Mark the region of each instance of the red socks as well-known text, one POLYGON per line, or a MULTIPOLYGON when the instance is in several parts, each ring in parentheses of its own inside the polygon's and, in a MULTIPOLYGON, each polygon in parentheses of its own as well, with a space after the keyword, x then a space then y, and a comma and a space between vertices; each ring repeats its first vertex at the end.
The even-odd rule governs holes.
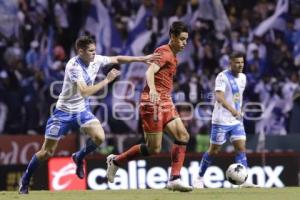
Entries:
MULTIPOLYGON (((171 152, 171 162, 172 160, 171 167, 171 177, 175 178, 180 177, 180 171, 182 167, 184 162, 186 149, 186 145, 183 145, 173 144, 171 152)), ((133 159, 137 158, 139 156, 145 156, 149 155, 146 146, 143 144, 138 144, 140 145, 135 145, 133 146, 125 152, 124 152, 116 157, 114 161, 115 161, 116 164, 121 165, 122 165, 133 159)))
POLYGON ((180 171, 182 167, 184 162, 186 149, 186 145, 183 145, 173 144, 171 152, 171 177, 180 177, 180 171))
POLYGON ((115 158, 115 162, 119 165, 122 165, 135 158, 141 155, 141 145, 139 144, 140 145, 135 145, 131 147, 131 148, 119 155, 115 158))

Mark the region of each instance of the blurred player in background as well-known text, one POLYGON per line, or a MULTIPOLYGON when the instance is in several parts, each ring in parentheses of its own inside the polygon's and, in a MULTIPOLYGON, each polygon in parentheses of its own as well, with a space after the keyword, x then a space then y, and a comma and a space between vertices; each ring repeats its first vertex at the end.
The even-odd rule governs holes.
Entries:
MULTIPOLYGON (((242 73, 244 66, 244 59, 242 54, 234 52, 230 57, 230 68, 219 73, 215 82, 215 94, 216 100, 213 111, 212 118, 212 124, 209 149, 203 156, 200 165, 199 177, 194 181, 193 186, 195 188, 204 188, 204 181, 203 177, 207 169, 211 164, 215 155, 220 151, 221 147, 229 137, 236 151, 235 163, 240 163, 247 167, 246 146, 245 147, 246 135, 242 119, 242 110, 241 112, 244 91, 246 86, 246 75, 242 73)), ((256 185, 246 182, 244 186, 251 187, 256 187, 256 185)))
POLYGON ((187 43, 188 35, 188 28, 184 23, 177 21, 171 25, 169 33, 170 39, 168 44, 159 47, 154 51, 160 54, 161 58, 158 61, 151 63, 146 73, 146 77, 147 83, 141 95, 140 109, 140 113, 146 144, 140 144, 133 146, 125 152, 119 155, 109 155, 107 158, 107 177, 109 182, 114 182, 114 178, 118 168, 122 166, 129 161, 140 156, 147 156, 157 154, 161 151, 162 137, 163 132, 166 132, 174 136, 175 140, 171 152, 171 176, 167 184, 167 188, 171 190, 176 190, 184 192, 192 190, 192 187, 181 181, 180 176, 180 172, 185 158, 186 146, 189 140, 189 134, 183 124, 182 120, 180 119, 173 102, 171 96, 173 85, 173 78, 176 72, 176 67, 177 63, 176 54, 184 49, 187 43))
POLYGON ((80 179, 84 178, 83 161, 86 155, 94 151, 103 142, 105 138, 103 129, 99 121, 92 113, 89 107, 88 97, 102 89, 116 78, 120 73, 117 69, 112 69, 108 74, 105 79, 98 83, 94 84, 95 79, 98 73, 99 69, 108 64, 117 64, 133 62, 149 62, 156 58, 160 57, 157 55, 151 55, 138 57, 126 56, 117 56, 111 57, 96 55, 96 49, 95 42, 90 36, 82 36, 76 40, 76 48, 78 55, 70 59, 66 65, 65 73, 62 91, 59 96, 54 112, 47 122, 44 142, 41 149, 33 156, 27 168, 20 181, 19 194, 27 194, 30 180, 33 173, 37 168, 41 162, 53 155, 60 139, 68 132, 70 128, 80 128, 80 130, 90 137, 86 144, 86 146, 71 156, 76 166, 76 174, 80 179))

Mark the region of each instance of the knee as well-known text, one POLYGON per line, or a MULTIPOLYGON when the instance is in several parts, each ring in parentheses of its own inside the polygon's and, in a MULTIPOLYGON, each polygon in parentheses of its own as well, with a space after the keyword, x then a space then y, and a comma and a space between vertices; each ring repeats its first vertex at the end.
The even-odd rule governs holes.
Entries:
POLYGON ((219 150, 215 149, 211 150, 208 151, 209 155, 212 155, 213 156, 218 154, 219 152, 219 150))
POLYGON ((44 149, 40 150, 40 151, 36 153, 36 155, 38 159, 44 161, 42 160, 46 160, 54 155, 54 151, 50 150, 47 150, 44 149))
POLYGON ((245 145, 234 145, 235 152, 237 153, 242 152, 246 152, 246 148, 245 145))
POLYGON ((208 154, 213 156, 218 154, 220 150, 219 148, 209 148, 208 153, 208 154))
POLYGON ((237 147, 239 148, 235 148, 235 152, 238 153, 245 153, 246 152, 246 148, 244 147, 237 147))
POLYGON ((188 143, 190 139, 190 135, 186 132, 184 132, 177 137, 179 138, 176 138, 176 140, 181 142, 188 143))
POLYGON ((97 145, 101 145, 104 141, 105 140, 105 136, 103 135, 104 136, 100 135, 96 135, 95 137, 91 138, 93 142, 97 145))
POLYGON ((153 147, 148 147, 148 151, 150 155, 152 155, 159 154, 161 151, 161 146, 153 146, 155 147, 151 146, 153 147))
POLYGON ((187 133, 185 134, 184 135, 183 141, 187 143, 188 143, 190 139, 190 135, 187 133))

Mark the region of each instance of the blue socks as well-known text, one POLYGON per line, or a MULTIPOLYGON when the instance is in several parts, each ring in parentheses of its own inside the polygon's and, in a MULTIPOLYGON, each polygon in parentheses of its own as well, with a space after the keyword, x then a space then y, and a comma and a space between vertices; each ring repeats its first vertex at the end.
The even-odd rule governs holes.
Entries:
POLYGON ((86 143, 86 146, 81 149, 77 152, 76 153, 76 157, 78 161, 82 161, 83 160, 85 156, 94 151, 97 149, 98 145, 97 145, 90 139, 88 139, 86 143))
POLYGON ((246 153, 244 152, 240 152, 238 153, 237 153, 235 157, 235 161, 236 163, 240 163, 246 167, 247 168, 248 167, 246 153))
MULTIPOLYGON (((200 177, 203 177, 207 169, 211 164, 213 160, 213 156, 211 156, 206 152, 205 152, 200 163, 200 167, 199 174, 200 177)), ((244 152, 238 152, 235 157, 235 161, 236 163, 240 163, 246 167, 246 168, 248 167, 246 153, 244 152)))
POLYGON ((205 152, 202 158, 200 165, 199 176, 202 177, 203 177, 207 169, 211 164, 213 159, 212 155, 211 157, 207 152, 205 152))
MULTIPOLYGON (((34 155, 29 163, 25 172, 22 177, 22 180, 23 184, 29 184, 30 180, 31 177, 33 173, 38 167, 40 162, 37 158, 36 155, 34 155)), ((97 149, 98 145, 96 145, 90 138, 87 142, 85 147, 80 150, 81 151, 76 152, 76 156, 78 161, 82 161, 86 155, 92 152, 97 149)))
POLYGON ((37 155, 34 155, 28 165, 26 170, 24 174, 23 173, 22 182, 25 184, 29 184, 30 180, 31 177, 33 173, 37 168, 39 165, 39 161, 36 156, 37 155))

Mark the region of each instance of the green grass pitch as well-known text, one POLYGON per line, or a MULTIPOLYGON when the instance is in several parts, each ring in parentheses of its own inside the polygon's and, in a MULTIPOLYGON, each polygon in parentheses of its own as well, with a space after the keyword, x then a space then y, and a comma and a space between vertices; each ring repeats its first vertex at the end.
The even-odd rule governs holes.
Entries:
POLYGON ((38 191, 30 191, 30 195, 18 195, 16 191, 4 191, 0 192, 0 200, 16 200, 20 199, 41 200, 88 200, 211 200, 280 200, 296 200, 300 199, 300 187, 287 187, 285 188, 273 188, 269 189, 263 188, 254 188, 232 189, 209 189, 195 190, 191 192, 187 193, 183 193, 170 191, 166 190, 155 190, 151 189, 143 190, 116 190, 94 191, 89 190, 85 191, 66 191, 60 192, 38 191))

